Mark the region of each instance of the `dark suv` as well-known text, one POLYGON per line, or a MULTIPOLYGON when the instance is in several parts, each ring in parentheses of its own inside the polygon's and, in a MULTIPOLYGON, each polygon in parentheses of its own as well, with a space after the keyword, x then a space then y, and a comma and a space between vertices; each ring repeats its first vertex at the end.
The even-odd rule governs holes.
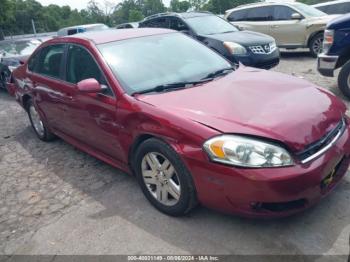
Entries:
POLYGON ((245 65, 266 69, 270 69, 279 63, 280 56, 278 48, 273 38, 264 34, 248 31, 241 31, 225 20, 213 14, 205 12, 188 12, 184 13, 165 13, 153 15, 144 19, 138 27, 150 27, 167 28, 183 32, 200 41, 222 55, 235 64, 241 63, 245 65))
POLYGON ((348 14, 335 19, 328 24, 324 34, 323 53, 318 56, 318 70, 322 75, 331 77, 334 76, 334 71, 339 68, 341 68, 338 78, 338 85, 343 94, 350 99, 350 14, 348 14))

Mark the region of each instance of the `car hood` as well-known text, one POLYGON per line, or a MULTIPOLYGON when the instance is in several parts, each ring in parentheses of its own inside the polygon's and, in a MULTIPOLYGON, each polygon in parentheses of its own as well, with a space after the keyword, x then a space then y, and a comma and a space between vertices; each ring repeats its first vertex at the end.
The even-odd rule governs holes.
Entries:
POLYGON ((241 66, 238 70, 224 77, 218 78, 208 83, 196 87, 163 93, 136 95, 137 99, 175 115, 186 118, 209 127, 223 133, 231 133, 252 135, 280 141, 294 151, 300 151, 307 145, 318 140, 335 127, 340 120, 346 109, 344 104, 329 92, 319 88, 304 80, 279 73, 255 69, 241 66))
POLYGON ((327 25, 329 22, 336 18, 340 16, 341 15, 334 14, 336 15, 329 15, 318 17, 314 17, 308 18, 308 23, 315 24, 323 25, 327 25))
POLYGON ((262 45, 270 43, 274 41, 275 40, 271 37, 267 35, 260 33, 249 31, 235 31, 237 32, 223 33, 217 34, 205 35, 205 37, 215 39, 221 41, 226 41, 235 42, 239 44, 247 46, 254 45, 262 45))

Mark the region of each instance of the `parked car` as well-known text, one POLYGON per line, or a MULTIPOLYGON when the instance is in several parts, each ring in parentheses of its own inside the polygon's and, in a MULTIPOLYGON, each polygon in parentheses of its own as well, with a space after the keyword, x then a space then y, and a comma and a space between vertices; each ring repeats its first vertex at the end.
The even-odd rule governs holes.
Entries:
POLYGON ((225 18, 233 24, 242 29, 255 31, 267 34, 274 37, 279 47, 291 49, 298 48, 309 48, 312 56, 316 57, 322 50, 323 33, 327 23, 337 16, 330 16, 315 8, 298 2, 260 2, 258 3, 245 5, 226 11, 225 18))
POLYGON ((91 24, 79 25, 68 27, 63 28, 58 31, 57 34, 58 36, 75 35, 73 34, 88 32, 92 31, 105 30, 110 28, 107 25, 99 23, 96 24, 91 24))
POLYGON ((332 1, 316 4, 312 6, 318 9, 327 14, 345 14, 350 13, 350 0, 335 0, 337 1, 332 1))
POLYGON ((242 32, 232 25, 223 19, 217 16, 207 12, 187 12, 185 13, 167 13, 157 14, 146 18, 140 23, 139 27, 150 27, 167 28, 182 32, 200 41, 238 66, 239 61, 245 65, 266 69, 270 69, 279 63, 280 55, 274 39, 269 36, 262 34, 248 31, 242 32))
POLYGON ((116 29, 128 29, 137 28, 139 27, 139 23, 137 22, 133 22, 129 23, 126 23, 120 24, 116 26, 116 29))
POLYGON ((229 212, 258 217, 270 217, 290 215, 313 205, 335 188, 349 166, 350 145, 349 120, 345 114, 346 106, 336 97, 329 92, 301 79, 279 73, 243 66, 235 70, 229 61, 199 42, 181 33, 165 29, 150 29, 118 30, 114 29, 53 39, 41 45, 25 64, 13 72, 15 97, 27 112, 34 131, 40 140, 49 141, 56 135, 84 151, 128 173, 134 173, 147 199, 158 209, 167 214, 176 216, 186 214, 195 207, 198 202, 206 206, 229 212))
POLYGON ((325 35, 323 45, 323 53, 318 56, 318 70, 323 76, 333 77, 335 69, 341 68, 338 77, 338 85, 340 89, 345 96, 350 99, 350 14, 339 17, 334 20, 327 25, 327 29, 325 31, 325 35))
POLYGON ((0 89, 7 89, 7 84, 10 80, 11 72, 20 65, 21 61, 24 61, 41 43, 49 38, 40 39, 36 38, 31 38, 27 39, 20 39, 6 40, 0 41, 0 89))

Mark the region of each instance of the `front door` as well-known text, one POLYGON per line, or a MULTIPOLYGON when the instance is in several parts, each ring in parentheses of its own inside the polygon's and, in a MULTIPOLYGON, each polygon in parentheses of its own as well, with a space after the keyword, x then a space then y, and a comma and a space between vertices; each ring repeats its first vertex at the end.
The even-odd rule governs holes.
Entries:
POLYGON ((65 117, 70 124, 70 129, 69 134, 79 141, 115 159, 120 160, 121 156, 120 144, 118 139, 119 129, 117 115, 116 98, 111 88, 107 82, 104 74, 91 53, 84 47, 79 45, 71 44, 68 49, 66 68, 66 77, 67 84, 73 91, 72 96, 66 100, 67 110, 65 117), (78 91, 76 83, 89 78, 94 78, 100 83, 103 88, 103 92, 98 94, 94 93, 82 93, 78 91))
POLYGON ((292 19, 292 14, 298 12, 293 9, 289 7, 285 6, 280 6, 276 5, 275 7, 274 5, 273 20, 271 23, 271 28, 270 35, 275 38, 278 46, 303 46, 305 42, 306 34, 306 27, 305 23, 303 23, 302 19, 292 19))

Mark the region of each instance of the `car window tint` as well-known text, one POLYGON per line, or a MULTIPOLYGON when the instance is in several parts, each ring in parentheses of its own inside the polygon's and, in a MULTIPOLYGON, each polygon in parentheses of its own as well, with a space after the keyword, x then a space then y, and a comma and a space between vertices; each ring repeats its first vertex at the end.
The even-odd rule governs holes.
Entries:
POLYGON ((61 45, 54 45, 48 46, 44 48, 40 51, 39 60, 33 71, 37 73, 45 75, 56 78, 60 78, 61 74, 61 64, 63 57, 64 49, 64 45, 60 44, 61 45))
POLYGON ((340 3, 338 4, 330 5, 326 8, 326 12, 329 14, 341 14, 348 13, 350 10, 350 3, 340 3))
POLYGON ((273 16, 273 20, 277 21, 282 20, 291 20, 291 17, 293 13, 297 13, 296 11, 289 7, 285 6, 275 6, 274 9, 273 16))
POLYGON ((75 45, 70 45, 68 49, 68 53, 66 79, 69 82, 75 84, 81 81, 86 79, 93 78, 97 80, 104 88, 103 93, 107 95, 113 96, 113 93, 109 87, 108 88, 107 82, 104 76, 96 62, 89 52, 85 48, 75 45))
POLYGON ((151 21, 148 21, 143 24, 145 28, 146 27, 163 28, 170 28, 169 19, 163 17, 163 18, 152 19, 151 21))
POLYGON ((247 21, 271 21, 272 19, 273 12, 273 8, 268 6, 266 7, 260 7, 248 9, 247 14, 247 21))
POLYGON ((40 51, 36 52, 33 56, 32 55, 28 62, 28 70, 30 71, 34 71, 34 70, 38 63, 40 54, 40 51))
POLYGON ((241 10, 235 11, 230 14, 227 19, 229 20, 227 21, 245 21, 246 19, 247 12, 248 10, 246 9, 241 10))
POLYGON ((172 29, 178 31, 185 31, 189 30, 189 29, 185 23, 179 19, 177 18, 173 18, 171 19, 170 20, 170 29, 172 29))

